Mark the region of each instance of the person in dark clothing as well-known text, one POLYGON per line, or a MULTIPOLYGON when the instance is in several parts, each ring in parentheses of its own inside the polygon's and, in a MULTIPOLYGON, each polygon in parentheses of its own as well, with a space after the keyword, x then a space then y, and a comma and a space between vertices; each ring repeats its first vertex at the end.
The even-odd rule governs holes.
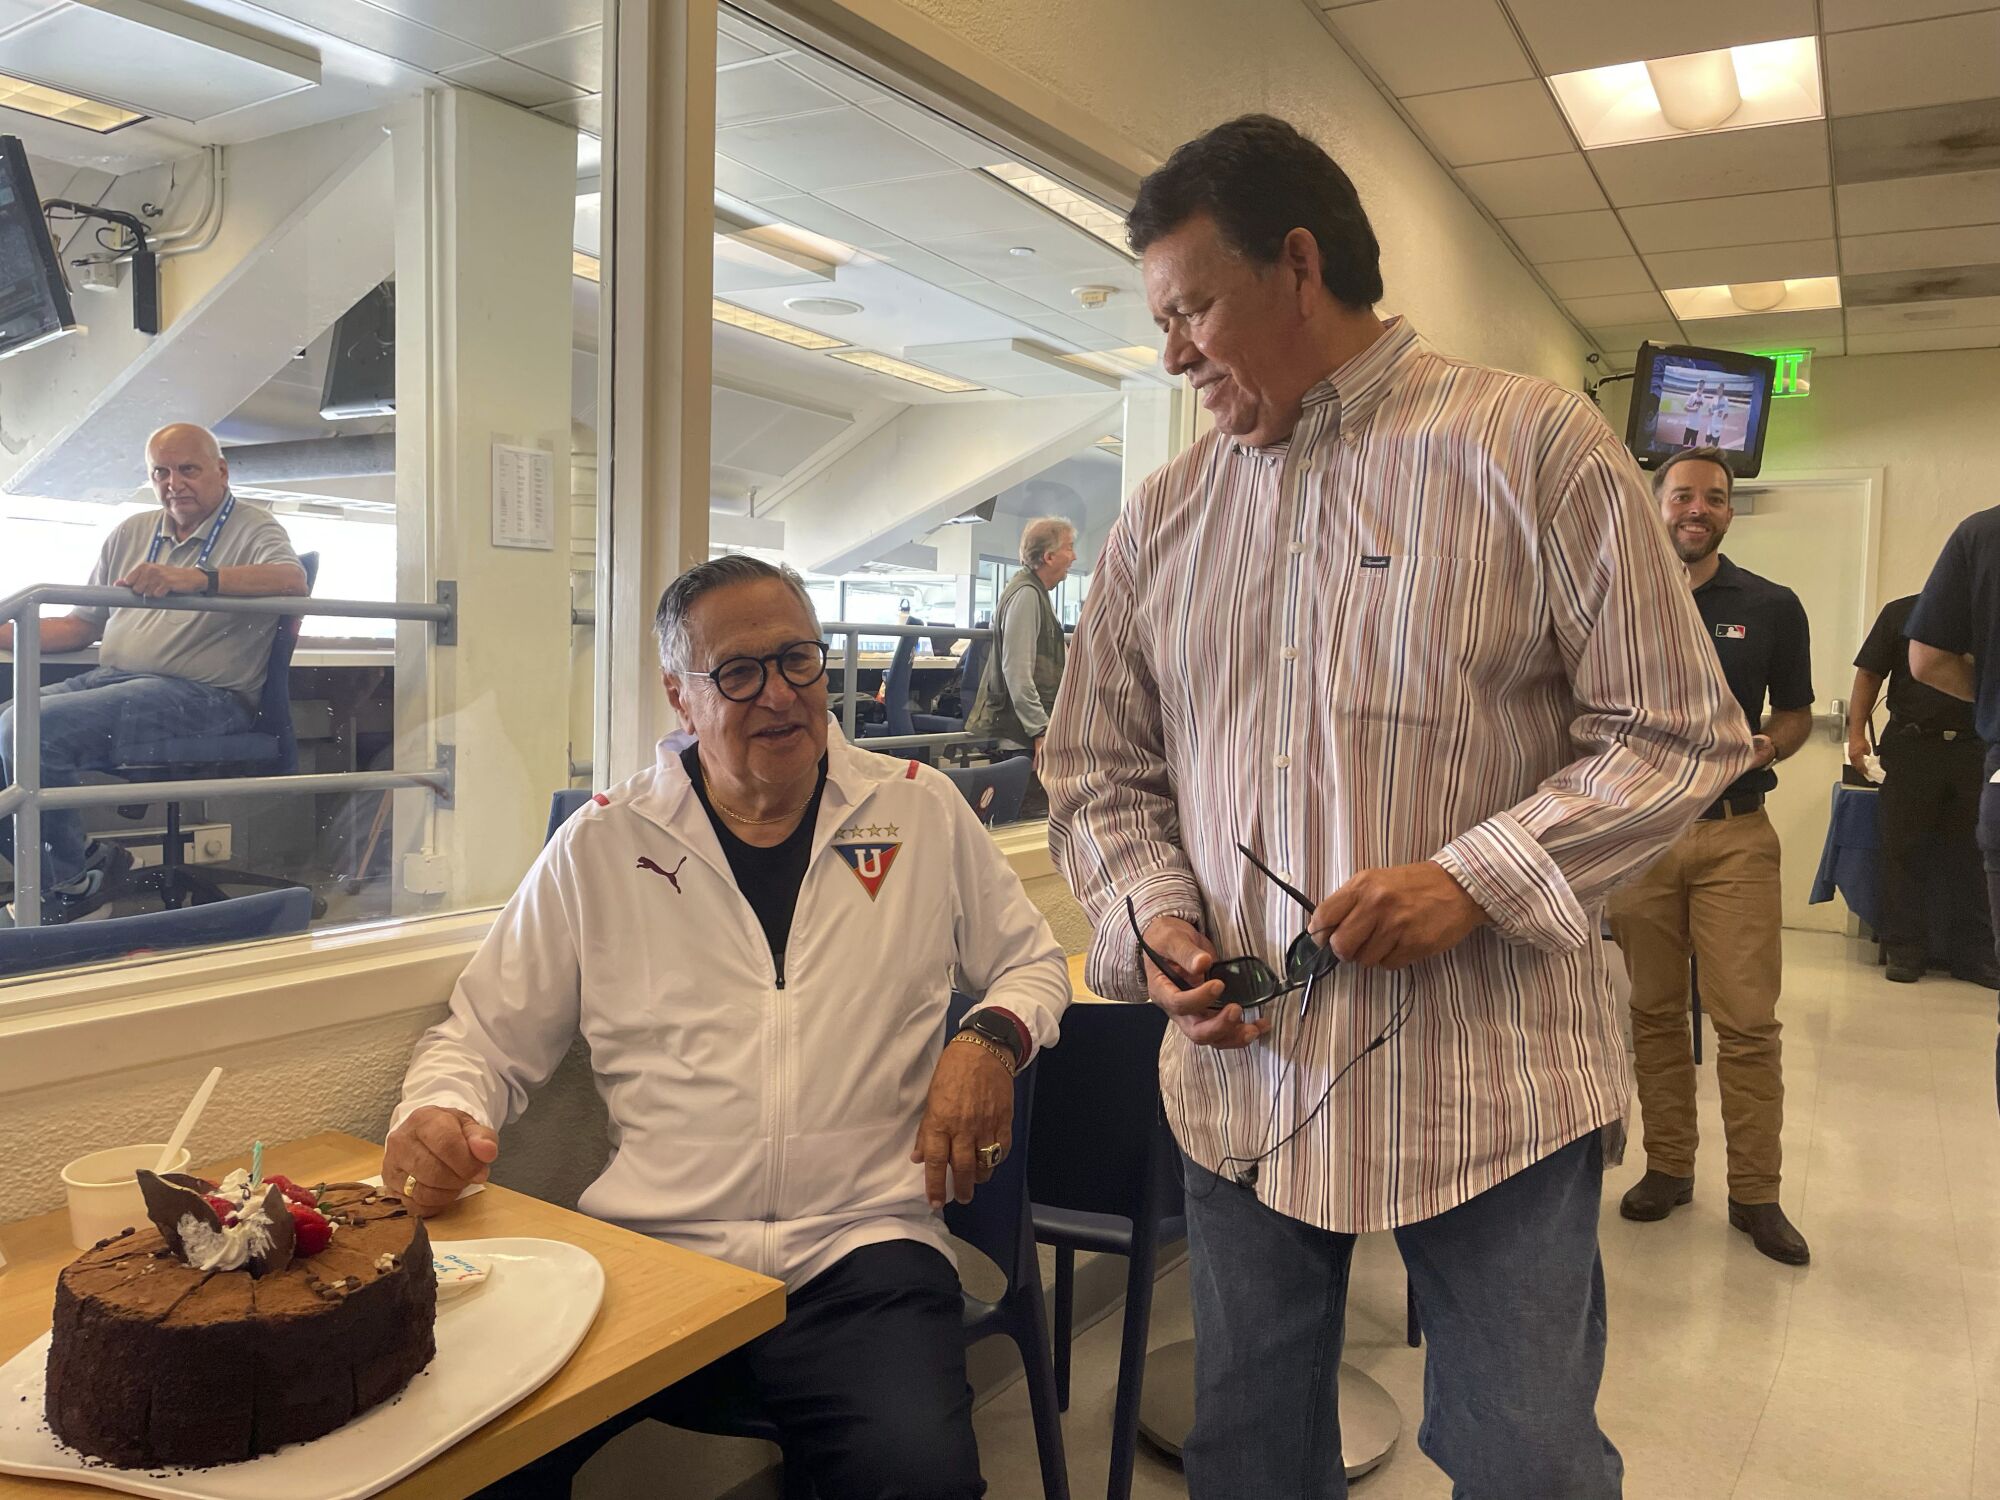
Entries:
POLYGON ((1975 836, 1986 746, 1976 735, 1972 705, 1919 682, 1911 673, 1905 627, 1918 600, 1911 594, 1885 605, 1857 656, 1848 712, 1848 761, 1861 769, 1870 750, 1866 730, 1886 682, 1889 722, 1879 741, 1883 780, 1879 806, 1883 869, 1879 936, 1891 982, 1916 983, 1933 957, 1947 966, 1956 979, 2000 989, 2000 977, 1975 836), (1929 934, 1938 932, 1940 951, 1933 952, 1929 934))
MULTIPOLYGON (((1992 778, 2000 773, 2000 506, 1971 515, 1958 526, 1944 548, 1905 627, 1912 675, 1921 683, 1974 705, 1975 729, 1987 745, 1978 826, 1978 844, 1983 856, 1990 913, 2000 914, 2000 786, 1992 778)), ((2000 1096, 2000 1044, 1996 1042, 1996 1094, 2000 1096)))

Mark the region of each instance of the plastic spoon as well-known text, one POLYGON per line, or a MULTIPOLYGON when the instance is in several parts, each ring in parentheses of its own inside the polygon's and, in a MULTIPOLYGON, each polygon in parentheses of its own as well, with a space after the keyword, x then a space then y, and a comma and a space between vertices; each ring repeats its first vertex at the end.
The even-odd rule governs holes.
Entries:
POLYGON ((200 1116, 222 1075, 223 1069, 218 1066, 213 1068, 202 1085, 198 1089, 181 1117, 154 1170, 158 1175, 166 1172, 183 1146, 200 1116))

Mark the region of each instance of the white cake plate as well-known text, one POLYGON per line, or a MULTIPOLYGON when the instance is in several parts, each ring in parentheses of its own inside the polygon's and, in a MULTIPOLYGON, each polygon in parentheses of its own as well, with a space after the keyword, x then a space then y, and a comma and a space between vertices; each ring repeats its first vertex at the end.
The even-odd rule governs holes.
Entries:
POLYGON ((535 1391, 561 1368, 591 1327, 604 1293, 603 1269, 588 1251, 560 1242, 527 1237, 437 1242, 433 1248, 491 1260, 494 1270, 480 1290, 439 1305, 434 1359, 397 1397, 327 1435, 246 1462, 205 1469, 136 1470, 106 1466, 58 1443, 43 1421, 48 1335, 43 1336, 0 1367, 0 1472, 83 1483, 136 1495, 179 1500, 360 1500, 393 1484, 535 1391))

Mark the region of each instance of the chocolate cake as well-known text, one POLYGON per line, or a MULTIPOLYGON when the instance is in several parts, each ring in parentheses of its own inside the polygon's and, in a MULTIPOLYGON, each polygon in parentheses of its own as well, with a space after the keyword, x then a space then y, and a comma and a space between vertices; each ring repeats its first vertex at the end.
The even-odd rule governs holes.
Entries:
MULTIPOLYGON (((124 1232, 84 1253, 58 1279, 47 1373, 46 1418, 58 1440, 121 1468, 203 1467, 236 1462, 323 1435, 397 1394, 433 1358, 436 1285, 426 1228, 396 1197, 360 1183, 284 1190, 302 1205, 296 1259, 287 1221, 281 1254, 271 1253, 233 1269, 201 1269, 180 1240, 198 1236, 186 1217, 124 1232)), ((236 1220, 209 1215, 233 1230, 236 1220)))

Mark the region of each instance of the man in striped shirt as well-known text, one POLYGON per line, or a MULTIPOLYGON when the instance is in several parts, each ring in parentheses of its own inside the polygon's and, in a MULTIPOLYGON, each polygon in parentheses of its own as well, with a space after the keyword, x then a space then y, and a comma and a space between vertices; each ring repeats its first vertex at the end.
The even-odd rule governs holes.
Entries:
POLYGON ((1139 487, 1106 542, 1044 749, 1053 852, 1096 927, 1086 977, 1098 994, 1157 1002, 1174 1017, 1160 1061, 1168 1117, 1185 1154, 1196 1340, 1197 1417, 1184 1454, 1194 1498, 1344 1495, 1335 1397, 1347 1272, 1356 1233, 1395 1230, 1430 1343, 1422 1445, 1466 1499, 1600 1500, 1620 1493, 1622 1463, 1593 1415, 1606 1329, 1596 1238, 1604 1127, 1625 1117, 1630 1077, 1596 932, 1605 895, 1662 851, 1751 759, 1750 745, 1632 460, 1588 403, 1547 383, 1451 361, 1371 310, 1382 294, 1377 243, 1350 182, 1326 154, 1283 122, 1253 115, 1187 144, 1143 186, 1129 223, 1172 372, 1189 377, 1216 428, 1139 487))

